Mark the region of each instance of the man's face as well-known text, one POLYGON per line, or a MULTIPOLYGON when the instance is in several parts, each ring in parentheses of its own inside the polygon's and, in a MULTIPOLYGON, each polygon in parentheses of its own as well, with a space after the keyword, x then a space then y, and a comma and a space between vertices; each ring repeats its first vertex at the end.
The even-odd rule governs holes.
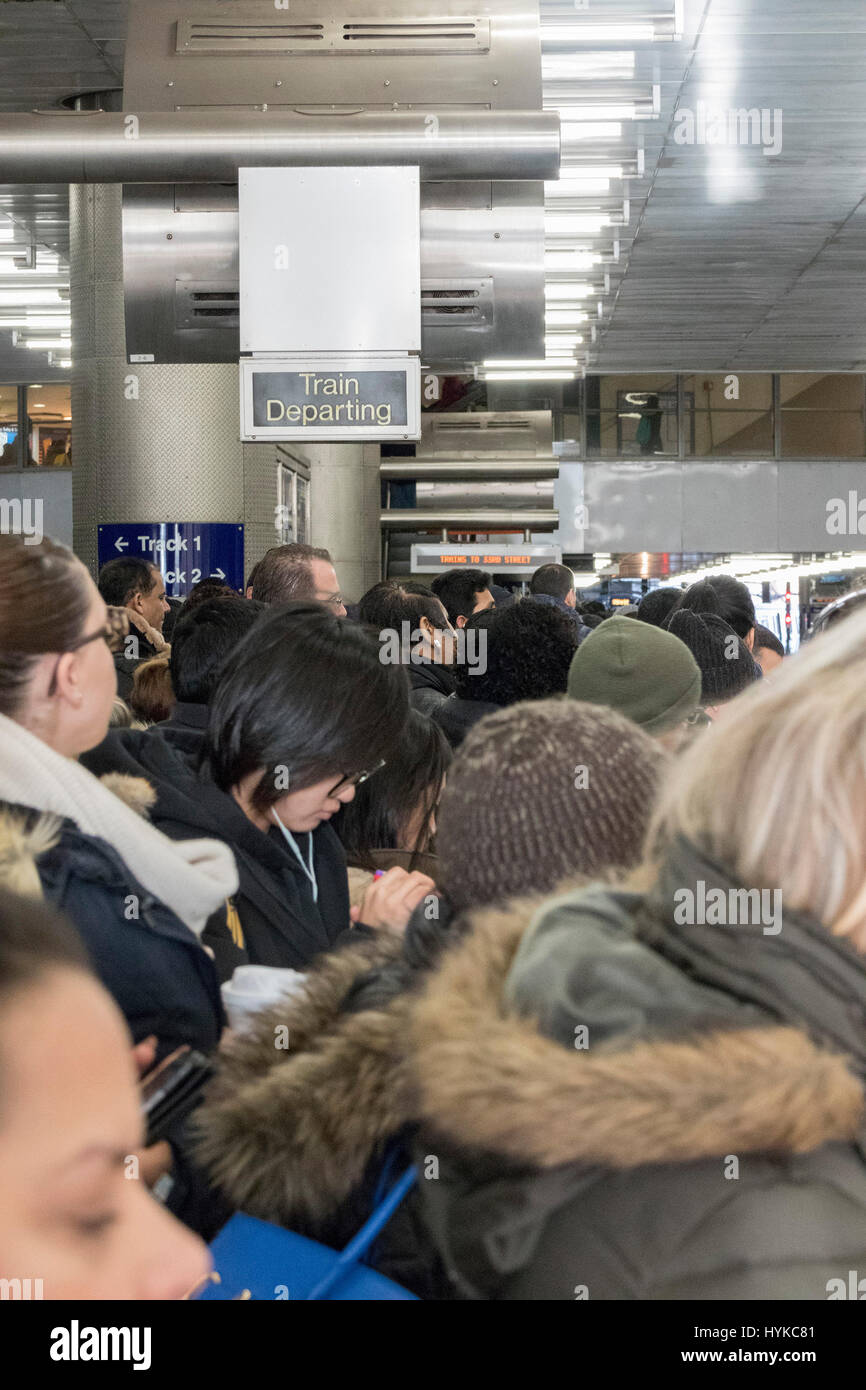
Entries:
POLYGON ((333 565, 319 558, 314 558, 310 565, 314 588, 314 595, 315 599, 328 605, 337 617, 346 617, 346 611, 340 591, 339 583, 333 565))
POLYGON ((165 614, 169 611, 169 605, 166 598, 165 586, 161 574, 155 567, 151 567, 151 573, 154 580, 154 586, 149 594, 137 594, 135 607, 149 625, 158 631, 162 631, 165 614))
POLYGON ((784 659, 775 652, 769 648, 760 648, 754 655, 758 663, 761 667, 765 677, 769 676, 782 665, 784 659))

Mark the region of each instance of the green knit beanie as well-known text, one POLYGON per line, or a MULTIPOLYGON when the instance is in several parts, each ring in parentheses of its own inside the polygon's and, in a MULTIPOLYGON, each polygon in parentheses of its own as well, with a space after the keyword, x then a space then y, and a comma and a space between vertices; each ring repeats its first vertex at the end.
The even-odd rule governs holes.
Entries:
POLYGON ((672 633, 631 618, 614 617, 604 621, 579 647, 570 667, 567 690, 570 698, 615 709, 639 725, 649 734, 659 734, 684 721, 699 708, 701 697, 701 672, 689 648, 672 633))

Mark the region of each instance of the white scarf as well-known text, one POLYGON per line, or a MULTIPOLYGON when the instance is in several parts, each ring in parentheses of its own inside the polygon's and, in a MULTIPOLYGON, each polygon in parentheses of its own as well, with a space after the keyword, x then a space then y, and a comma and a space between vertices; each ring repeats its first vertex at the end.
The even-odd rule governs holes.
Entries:
POLYGON ((0 800, 72 820, 83 833, 105 840, 119 855, 134 878, 200 936, 209 916, 238 888, 237 868, 231 851, 219 841, 207 839, 172 841, 117 797, 84 767, 55 751, 22 726, 0 714, 0 800))

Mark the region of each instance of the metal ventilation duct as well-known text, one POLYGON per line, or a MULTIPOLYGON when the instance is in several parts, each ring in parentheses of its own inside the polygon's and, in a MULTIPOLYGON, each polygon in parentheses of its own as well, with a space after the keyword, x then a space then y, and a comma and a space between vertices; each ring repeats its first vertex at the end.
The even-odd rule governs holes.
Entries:
MULTIPOLYGON (((342 0, 326 14, 314 0, 293 0, 290 12, 276 12, 272 0, 238 0, 229 7, 196 0, 131 0, 123 106, 147 127, 146 113, 173 111, 189 118, 269 118, 275 113, 308 121, 315 141, 330 128, 341 139, 383 113, 408 122, 396 159, 422 168, 422 354, 426 364, 451 371, 488 358, 544 355, 544 248, 543 177, 556 175, 559 138, 542 111, 538 0, 495 0, 494 7, 477 14, 465 0, 411 0, 411 9, 401 0, 342 0), (513 116, 506 143, 481 141, 470 156, 457 131, 479 133, 490 115, 513 116), (425 142, 453 141, 447 160, 418 149, 417 134, 423 125, 425 142), (485 178, 476 180, 479 154, 485 178)), ((238 358, 237 196, 233 178, 206 186, 180 151, 174 185, 128 184, 124 192, 124 258, 128 354, 143 361, 234 361, 238 358)), ((370 163, 364 140, 345 146, 345 163, 370 163)))

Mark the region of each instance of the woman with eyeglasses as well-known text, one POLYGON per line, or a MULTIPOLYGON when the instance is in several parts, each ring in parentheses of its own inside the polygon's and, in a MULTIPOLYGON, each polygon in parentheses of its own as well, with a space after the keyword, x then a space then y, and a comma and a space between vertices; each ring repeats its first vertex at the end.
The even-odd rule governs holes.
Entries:
POLYGON ((237 884, 235 868, 224 846, 211 840, 185 845, 173 843, 78 763, 78 758, 105 737, 116 693, 112 648, 126 630, 125 613, 108 610, 83 564, 65 547, 47 538, 35 545, 17 535, 0 535, 0 883, 33 896, 43 896, 65 912, 83 937, 97 972, 124 1012, 135 1043, 156 1034, 159 1058, 183 1043, 208 1051, 219 1041, 224 1021, 215 967, 200 938, 206 922, 237 884))
POLYGON ((227 979, 244 963, 304 970, 315 956, 330 949, 354 924, 401 931, 418 902, 435 887, 427 876, 394 868, 370 886, 360 907, 350 909, 345 854, 330 819, 354 798, 356 787, 379 773, 399 743, 408 715, 408 686, 403 668, 380 662, 378 644, 363 630, 338 618, 320 602, 295 601, 268 609, 234 649, 211 700, 209 722, 199 766, 186 765, 156 730, 116 732, 89 760, 100 769, 139 769, 157 792, 151 819, 174 839, 217 836, 233 850, 241 882, 226 914, 216 914, 203 938, 215 951, 221 978, 227 979))

